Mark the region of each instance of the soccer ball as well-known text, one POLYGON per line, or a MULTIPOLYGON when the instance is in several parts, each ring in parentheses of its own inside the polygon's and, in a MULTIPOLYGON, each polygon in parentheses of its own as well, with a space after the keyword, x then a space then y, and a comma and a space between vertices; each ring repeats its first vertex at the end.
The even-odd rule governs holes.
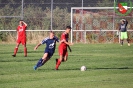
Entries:
POLYGON ((86 69, 87 71, 86 66, 81 66, 80 70, 82 71, 86 71, 86 69))

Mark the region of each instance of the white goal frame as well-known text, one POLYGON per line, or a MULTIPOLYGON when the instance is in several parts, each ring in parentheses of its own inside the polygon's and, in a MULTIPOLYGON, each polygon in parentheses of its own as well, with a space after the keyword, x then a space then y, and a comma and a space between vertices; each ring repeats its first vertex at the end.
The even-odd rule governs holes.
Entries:
MULTIPOLYGON (((115 14, 115 10, 114 7, 71 7, 71 28, 72 26, 71 35, 71 42, 73 42, 73 31, 82 31, 86 33, 84 34, 86 34, 87 31, 101 31, 99 32, 104 31, 102 32, 107 31, 111 31, 116 32, 118 31, 114 29, 114 18, 113 21, 113 30, 99 30, 101 29, 97 30, 82 30, 83 29, 77 30, 73 30, 73 10, 76 9, 84 10, 85 9, 99 9, 100 10, 105 9, 103 10, 108 9, 114 10, 114 14, 115 14)), ((120 42, 120 32, 119 34, 119 44, 120 42)), ((131 7, 126 7, 129 9, 131 7)), ((133 31, 133 30, 127 30, 129 31, 133 31)), ((86 39, 86 35, 85 36, 85 40, 86 39)), ((118 7, 115 8, 118 9, 118 7)), ((86 42, 86 40, 84 41, 86 42)), ((132 8, 133 10, 133 7, 132 8)), ((113 14, 113 16, 114 16, 114 15, 113 14)))

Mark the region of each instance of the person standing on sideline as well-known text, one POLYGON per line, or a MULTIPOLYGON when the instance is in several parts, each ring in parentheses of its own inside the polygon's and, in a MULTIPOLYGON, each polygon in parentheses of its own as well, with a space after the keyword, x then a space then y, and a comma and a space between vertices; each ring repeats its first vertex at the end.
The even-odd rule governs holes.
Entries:
POLYGON ((26 42, 26 31, 27 25, 22 19, 21 21, 20 19, 19 24, 16 30, 17 32, 17 37, 16 46, 14 50, 14 54, 11 56, 16 57, 17 52, 18 50, 18 48, 21 42, 24 48, 24 56, 27 57, 27 53, 26 42))
POLYGON ((121 43, 121 47, 123 44, 123 40, 126 39, 128 43, 128 46, 130 46, 129 40, 130 41, 128 37, 127 31, 127 27, 128 21, 124 19, 123 19, 119 21, 121 22, 119 29, 120 33, 121 37, 120 35, 121 43))
POLYGON ((69 46, 69 45, 73 45, 73 43, 68 42, 69 32, 70 34, 71 28, 70 26, 67 26, 65 32, 63 32, 61 36, 60 41, 62 41, 59 46, 58 50, 59 54, 59 59, 56 59, 56 63, 55 70, 58 70, 59 66, 60 66, 61 62, 67 61, 68 57, 67 46, 70 50, 71 51, 70 47, 69 46))

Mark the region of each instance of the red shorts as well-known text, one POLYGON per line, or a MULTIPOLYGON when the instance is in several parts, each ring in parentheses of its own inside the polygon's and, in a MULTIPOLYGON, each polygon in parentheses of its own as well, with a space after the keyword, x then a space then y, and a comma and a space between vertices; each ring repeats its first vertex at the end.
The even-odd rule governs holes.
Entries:
POLYGON ((64 58, 64 56, 68 56, 67 47, 59 46, 58 52, 59 50, 59 55, 62 55, 64 58))
POLYGON ((21 42, 23 46, 24 45, 26 44, 26 38, 18 38, 17 40, 18 41, 16 42, 20 44, 21 42))

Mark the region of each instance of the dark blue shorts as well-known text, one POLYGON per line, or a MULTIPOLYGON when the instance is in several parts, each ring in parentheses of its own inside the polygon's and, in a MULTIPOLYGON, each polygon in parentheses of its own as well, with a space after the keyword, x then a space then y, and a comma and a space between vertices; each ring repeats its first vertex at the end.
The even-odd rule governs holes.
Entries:
POLYGON ((48 57, 51 58, 53 56, 54 52, 47 50, 45 50, 44 53, 48 53, 48 57))

